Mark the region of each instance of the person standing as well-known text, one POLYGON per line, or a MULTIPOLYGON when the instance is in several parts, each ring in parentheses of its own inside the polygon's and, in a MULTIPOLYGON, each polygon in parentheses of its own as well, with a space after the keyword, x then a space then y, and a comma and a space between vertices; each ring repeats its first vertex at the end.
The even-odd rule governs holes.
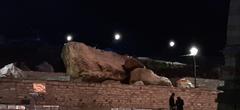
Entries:
POLYGON ((174 96, 175 98, 175 93, 172 93, 169 99, 169 110, 175 110, 175 101, 174 96))
POLYGON ((180 98, 182 97, 177 97, 176 103, 177 109, 178 110, 183 110, 183 107, 184 103, 183 99, 180 98))

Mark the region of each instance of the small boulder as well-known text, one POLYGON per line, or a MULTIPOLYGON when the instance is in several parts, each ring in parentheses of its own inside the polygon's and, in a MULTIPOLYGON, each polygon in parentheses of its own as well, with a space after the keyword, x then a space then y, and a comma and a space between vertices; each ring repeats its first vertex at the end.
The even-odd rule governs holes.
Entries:
POLYGON ((177 87, 182 88, 194 88, 194 86, 191 82, 191 81, 184 78, 177 80, 176 83, 177 87))
POLYGON ((54 72, 54 69, 52 65, 45 61, 44 62, 36 66, 37 71, 44 72, 54 72))
POLYGON ((144 85, 144 82, 142 81, 136 81, 136 82, 132 84, 134 85, 144 85))
POLYGON ((25 78, 25 74, 24 76, 23 71, 15 66, 14 63, 13 63, 6 65, 2 68, 0 70, 0 78, 4 78, 2 77, 9 78, 25 78))
POLYGON ((130 84, 131 84, 137 81, 142 81, 145 83, 143 84, 157 85, 168 86, 172 86, 172 84, 170 80, 168 78, 156 75, 152 70, 144 68, 137 68, 133 70, 130 75, 130 84))

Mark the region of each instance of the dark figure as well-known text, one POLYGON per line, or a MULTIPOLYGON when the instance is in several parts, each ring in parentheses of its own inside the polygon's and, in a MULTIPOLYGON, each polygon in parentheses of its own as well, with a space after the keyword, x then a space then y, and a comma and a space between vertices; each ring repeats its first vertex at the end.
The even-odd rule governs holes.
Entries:
POLYGON ((21 100, 21 104, 25 105, 29 105, 30 103, 30 99, 28 99, 25 95, 23 100, 21 100))
POLYGON ((169 109, 171 110, 175 110, 175 103, 174 96, 175 98, 175 93, 172 93, 172 94, 169 99, 169 109))
POLYGON ((182 99, 179 97, 178 96, 176 102, 177 110, 183 110, 183 107, 184 103, 183 99, 182 99))

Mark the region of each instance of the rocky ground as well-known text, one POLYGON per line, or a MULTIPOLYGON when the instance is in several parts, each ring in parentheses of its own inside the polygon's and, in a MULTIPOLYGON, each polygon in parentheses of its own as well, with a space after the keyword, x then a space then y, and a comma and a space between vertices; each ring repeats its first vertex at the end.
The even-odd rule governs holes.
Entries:
MULTIPOLYGON (((210 90, 218 90, 218 87, 220 87, 224 85, 224 81, 223 80, 213 79, 199 78, 197 78, 197 84, 199 88, 204 88, 210 90)), ((192 77, 185 77, 185 79, 190 80, 194 85, 194 78, 192 77)), ((176 82, 179 78, 171 78, 172 83, 173 82, 176 82)), ((175 87, 176 84, 177 83, 173 83, 175 87)))

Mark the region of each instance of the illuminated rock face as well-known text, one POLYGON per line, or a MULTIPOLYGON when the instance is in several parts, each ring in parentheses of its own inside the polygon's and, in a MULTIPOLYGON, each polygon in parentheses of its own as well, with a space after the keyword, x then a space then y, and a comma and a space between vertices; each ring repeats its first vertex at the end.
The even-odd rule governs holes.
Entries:
POLYGON ((85 43, 73 42, 69 42, 64 45, 62 52, 62 58, 65 65, 67 74, 68 74, 72 77, 77 78, 82 78, 83 80, 92 81, 102 81, 107 79, 118 80, 122 80, 126 78, 125 74, 125 70, 123 68, 124 63, 127 58, 126 56, 123 56, 113 52, 109 52, 93 48, 84 44, 85 43))
POLYGON ((134 58, 129 57, 128 60, 127 58, 123 66, 125 70, 125 71, 130 72, 135 69, 138 68, 144 68, 144 64, 141 63, 141 62, 134 58))
POLYGON ((168 86, 172 86, 172 84, 170 80, 168 78, 156 75, 153 71, 145 68, 138 68, 134 69, 131 73, 130 79, 130 83, 135 83, 137 81, 141 81, 145 83, 143 84, 157 85, 168 86))
POLYGON ((180 79, 176 81, 177 87, 182 88, 194 88, 194 86, 190 80, 183 78, 181 79, 180 79))
POLYGON ((0 78, 24 78, 27 76, 24 75, 22 70, 18 68, 12 63, 7 65, 6 65, 2 68, 0 70, 0 78))

